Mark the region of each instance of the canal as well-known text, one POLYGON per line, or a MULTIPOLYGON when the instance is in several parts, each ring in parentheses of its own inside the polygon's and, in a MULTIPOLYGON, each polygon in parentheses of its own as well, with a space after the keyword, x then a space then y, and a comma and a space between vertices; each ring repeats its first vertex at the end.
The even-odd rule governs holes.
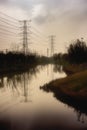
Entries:
POLYGON ((9 74, 5 76, 1 76, 0 79, 0 130, 6 129, 7 130, 47 130, 45 129, 54 130, 60 129, 59 130, 65 129, 80 130, 86 130, 87 126, 87 117, 86 113, 82 113, 81 111, 74 108, 75 107, 70 106, 66 103, 62 102, 62 101, 55 97, 53 92, 47 92, 40 88, 45 84, 48 83, 53 80, 60 78, 66 77, 66 75, 63 71, 61 66, 56 66, 52 65, 48 64, 50 65, 39 66, 32 68, 27 72, 23 73, 9 74))

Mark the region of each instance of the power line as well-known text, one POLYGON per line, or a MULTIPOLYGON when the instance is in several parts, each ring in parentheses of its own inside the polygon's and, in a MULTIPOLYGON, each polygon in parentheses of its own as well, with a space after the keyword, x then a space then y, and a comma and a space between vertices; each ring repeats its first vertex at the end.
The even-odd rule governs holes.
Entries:
POLYGON ((13 27, 18 28, 18 26, 8 22, 1 19, 0 18, 0 22, 3 23, 4 23, 13 27))
POLYGON ((9 37, 10 39, 11 37, 16 38, 14 37, 18 38, 17 35, 16 33, 16 35, 11 33, 12 32, 6 32, 0 31, 0 36, 5 38, 9 37))
POLYGON ((4 21, 7 21, 8 23, 12 23, 16 25, 18 24, 18 21, 16 22, 10 20, 2 17, 0 15, 0 19, 4 21))
POLYGON ((31 29, 31 37, 38 38, 36 39, 41 39, 42 41, 47 42, 45 39, 46 39, 46 35, 44 38, 43 34, 41 35, 42 34, 35 31, 32 31, 31 29))
POLYGON ((14 25, 12 28, 12 26, 0 24, 1 27, 10 29, 18 31, 17 30, 19 31, 19 28, 15 28, 14 25))
POLYGON ((0 14, 4 15, 4 16, 14 20, 14 21, 18 21, 18 19, 14 18, 13 17, 6 14, 0 11, 0 14))
POLYGON ((18 34, 19 28, 19 24, 18 26, 19 23, 17 19, 14 19, 14 18, 7 15, 1 12, 0 13, 0 41, 3 43, 9 43, 7 42, 11 43, 13 41, 18 41, 17 32, 18 34))
POLYGON ((39 34, 44 36, 45 37, 47 36, 45 34, 41 34, 43 33, 38 29, 36 27, 32 27, 32 28, 36 33, 40 33, 39 34))
POLYGON ((48 46, 46 44, 38 42, 39 41, 34 41, 36 42, 32 42, 34 46, 36 43, 36 46, 40 47, 40 45, 46 47, 44 46, 48 46))
POLYGON ((47 37, 42 35, 44 34, 38 32, 34 30, 31 31, 31 32, 38 35, 38 36, 42 38, 46 38, 47 37))
POLYGON ((0 35, 0 41, 7 41, 5 42, 13 41, 14 43, 15 39, 17 41, 20 39, 15 38, 17 37, 11 36, 6 36, 8 35, 4 36, 0 35))
POLYGON ((48 45, 47 41, 44 40, 40 38, 33 35, 30 35, 31 41, 35 42, 39 42, 40 44, 41 46, 41 44, 46 45, 48 45))
POLYGON ((47 41, 46 40, 41 38, 34 35, 31 35, 31 39, 34 40, 34 39, 41 42, 47 43, 47 41))
POLYGON ((5 34, 7 33, 0 32, 0 37, 3 38, 15 38, 13 39, 18 38, 16 35, 12 35, 11 33, 5 34))
POLYGON ((6 29, 0 27, 0 31, 4 31, 8 33, 9 31, 9 33, 18 34, 16 33, 15 33, 6 29))
POLYGON ((41 37, 41 36, 34 32, 32 32, 31 35, 32 36, 40 39, 44 41, 45 42, 47 42, 44 37, 41 37))

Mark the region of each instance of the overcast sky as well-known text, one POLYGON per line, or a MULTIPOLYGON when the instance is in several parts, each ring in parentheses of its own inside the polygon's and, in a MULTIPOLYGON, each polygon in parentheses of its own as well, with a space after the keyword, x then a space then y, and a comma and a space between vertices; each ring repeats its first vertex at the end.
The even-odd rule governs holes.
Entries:
MULTIPOLYGON (((48 36, 51 35, 56 35, 55 45, 56 51, 60 52, 60 51, 64 52, 67 45, 73 40, 79 38, 84 37, 84 39, 87 39, 87 0, 0 0, 0 11, 4 12, 5 13, 18 19, 28 19, 32 18, 32 21, 39 30, 43 31, 43 34, 47 35, 46 40, 48 40, 48 45, 49 43, 48 36)), ((38 50, 42 52, 42 51, 46 53, 46 48, 49 46, 44 46, 44 48, 40 46, 39 45, 38 50)), ((33 46, 34 48, 34 45, 33 46)), ((36 46, 35 47, 36 49, 36 46)))

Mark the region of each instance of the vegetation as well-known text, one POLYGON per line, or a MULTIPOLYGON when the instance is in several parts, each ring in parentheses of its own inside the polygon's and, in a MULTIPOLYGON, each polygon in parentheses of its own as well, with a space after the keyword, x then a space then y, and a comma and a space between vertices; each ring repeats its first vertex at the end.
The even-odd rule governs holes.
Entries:
POLYGON ((57 64, 64 65, 68 63, 68 57, 67 53, 63 54, 61 53, 57 53, 59 54, 54 54, 53 59, 54 59, 54 63, 57 64))
POLYGON ((40 56, 38 56, 38 60, 37 58, 38 62, 38 64, 44 65, 45 64, 55 63, 54 62, 54 61, 52 57, 40 56))
POLYGON ((48 64, 54 62, 51 60, 53 59, 45 56, 40 56, 36 54, 30 53, 26 55, 24 53, 16 52, 8 52, 6 53, 0 52, 0 74, 2 74, 8 72, 21 71, 31 68, 29 67, 33 67, 37 65, 41 65, 48 64))
POLYGON ((30 66, 32 65, 36 65, 37 63, 37 58, 36 54, 32 54, 24 55, 23 53, 13 52, 9 52, 5 54, 6 53, 0 52, 0 73, 8 72, 9 71, 16 71, 26 69, 30 66))
POLYGON ((68 51, 68 54, 67 55, 70 62, 70 63, 74 63, 78 64, 82 63, 87 62, 87 48, 86 43, 82 40, 77 39, 74 43, 70 44, 70 45, 67 51, 68 51))
POLYGON ((87 62, 87 46, 85 41, 82 40, 84 39, 79 40, 78 38, 77 40, 70 44, 68 48, 67 49, 67 53, 61 54, 63 53, 56 54, 53 56, 55 63, 59 64, 59 63, 63 65, 68 63, 71 64, 82 64, 87 62))

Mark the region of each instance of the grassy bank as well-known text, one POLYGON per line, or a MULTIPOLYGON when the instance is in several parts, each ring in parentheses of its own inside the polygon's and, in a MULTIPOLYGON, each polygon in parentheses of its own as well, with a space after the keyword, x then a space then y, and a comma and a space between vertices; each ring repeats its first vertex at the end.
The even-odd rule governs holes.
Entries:
POLYGON ((83 101, 81 102, 86 101, 87 101, 87 70, 85 70, 80 72, 79 72, 75 74, 71 75, 61 79, 57 79, 57 80, 51 82, 45 86, 44 87, 48 89, 48 91, 50 90, 55 91, 59 91, 63 94, 72 98, 78 101, 83 101))
POLYGON ((67 75, 74 74, 82 71, 87 70, 87 63, 81 64, 76 65, 78 64, 72 64, 68 63, 64 65, 63 66, 64 73, 65 71, 67 75))

